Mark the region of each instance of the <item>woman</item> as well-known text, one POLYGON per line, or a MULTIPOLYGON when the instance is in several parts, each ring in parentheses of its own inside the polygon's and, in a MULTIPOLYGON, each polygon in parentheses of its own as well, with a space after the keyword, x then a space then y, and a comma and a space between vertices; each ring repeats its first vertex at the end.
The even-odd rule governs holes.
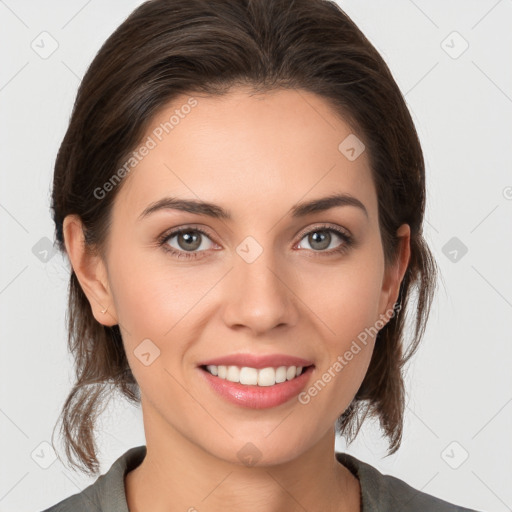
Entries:
POLYGON ((69 345, 76 359, 76 382, 63 408, 62 427, 69 461, 95 474, 98 467, 93 428, 110 383, 142 407, 146 445, 128 450, 90 487, 47 510, 51 511, 234 510, 299 511, 468 510, 427 495, 349 455, 333 452, 336 433, 353 440, 367 414, 379 418, 393 454, 400 446, 404 406, 403 365, 415 351, 423 334, 435 288, 436 264, 422 236, 425 196, 424 162, 416 131, 399 89, 378 52, 336 4, 324 1, 153 0, 138 7, 104 44, 81 83, 72 117, 55 165, 52 206, 58 242, 72 264, 69 301, 69 345), (411 340, 405 335, 404 321, 416 288, 415 329, 411 340))

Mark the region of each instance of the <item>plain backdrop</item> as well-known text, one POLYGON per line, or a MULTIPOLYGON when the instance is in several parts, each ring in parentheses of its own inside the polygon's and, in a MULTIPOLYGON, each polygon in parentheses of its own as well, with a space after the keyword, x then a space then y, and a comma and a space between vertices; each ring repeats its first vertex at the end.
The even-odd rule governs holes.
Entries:
MULTIPOLYGON (((336 446, 430 494, 473 509, 497 512, 512 510, 512 346, 511 340, 512 298, 512 152, 512 0, 414 0, 375 1, 345 0, 338 2, 382 54, 404 94, 419 133, 426 158, 428 197, 425 233, 440 266, 442 278, 422 347, 407 368, 407 400, 403 445, 397 453, 385 459, 387 445, 375 423, 368 423, 351 446, 339 439, 336 446)), ((69 269, 63 256, 52 253, 54 229, 50 214, 50 188, 56 152, 65 132, 79 81, 102 43, 140 2, 132 0, 88 0, 56 1, 0 0, 0 137, 1 145, 0 227, 1 239, 0 290, 0 512, 43 510, 95 481, 71 470, 53 457, 48 441, 72 381, 72 364, 66 348, 65 311, 69 269)), ((98 424, 102 473, 128 448, 145 443, 140 410, 114 399, 98 424)))

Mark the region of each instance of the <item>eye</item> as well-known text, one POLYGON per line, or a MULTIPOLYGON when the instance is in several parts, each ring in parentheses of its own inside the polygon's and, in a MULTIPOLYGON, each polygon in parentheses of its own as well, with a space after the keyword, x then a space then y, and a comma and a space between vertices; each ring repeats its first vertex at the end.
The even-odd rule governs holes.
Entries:
POLYGON ((163 247, 164 250, 179 258, 198 258, 197 252, 203 252, 212 248, 213 243, 206 232, 198 228, 188 226, 183 228, 177 229, 169 233, 164 234, 159 240, 159 245, 163 247), (209 240, 209 243, 205 242, 205 240, 209 240))
MULTIPOLYGON (((338 228, 334 228, 329 226, 319 226, 302 235, 301 242, 305 239, 310 249, 316 252, 331 254, 336 254, 344 252, 352 245, 352 236, 338 228), (343 242, 336 247, 336 239, 340 240, 343 242), (335 246, 333 249, 332 245, 333 241, 335 246), (332 250, 327 251, 325 250, 331 248, 332 250)), ((302 249, 303 247, 298 247, 302 249)))
MULTIPOLYGON (((215 245, 207 232, 199 228, 190 226, 186 226, 166 233, 159 238, 158 245, 173 256, 177 258, 197 259, 203 257, 200 253, 205 253, 215 245)), ((324 254, 326 256, 343 253, 349 249, 353 243, 352 236, 340 228, 328 226, 318 226, 301 234, 300 242, 298 245, 300 249, 305 249, 302 246, 302 240, 306 240, 306 242, 310 247, 305 247, 319 256, 324 254), (341 243, 336 246, 336 239, 341 240, 341 243), (335 247, 331 246, 334 241, 335 247)))

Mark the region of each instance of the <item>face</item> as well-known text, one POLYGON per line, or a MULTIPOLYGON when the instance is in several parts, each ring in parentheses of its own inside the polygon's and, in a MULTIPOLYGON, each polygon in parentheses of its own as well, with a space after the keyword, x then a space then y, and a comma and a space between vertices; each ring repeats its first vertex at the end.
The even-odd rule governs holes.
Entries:
MULTIPOLYGON (((115 202, 107 252, 96 268, 104 287, 79 275, 98 321, 107 325, 119 323, 129 363, 140 388, 147 440, 161 436, 185 439, 211 456, 238 463, 240 449, 251 441, 258 451, 261 463, 274 464, 291 460, 320 441, 351 402, 367 371, 375 341, 375 329, 395 302, 406 264, 386 268, 378 221, 377 197, 366 152, 351 160, 338 147, 353 131, 320 97, 304 91, 284 90, 252 96, 242 88, 221 97, 182 96, 157 114, 141 143, 149 148, 125 178, 115 202), (201 365, 214 361, 220 366, 248 367, 242 379, 260 378, 261 386, 238 384, 208 373, 201 365), (186 204, 144 212, 165 198, 209 203, 217 207, 187 211, 186 204), (262 374, 276 379, 275 371, 256 372, 260 368, 285 366, 291 379, 271 386, 262 374), (300 206, 336 195, 343 197, 335 204, 316 203, 318 208, 300 206), (224 365, 227 357, 242 354, 255 357, 224 365), (302 362, 303 373, 294 380, 292 367, 302 362), (169 126, 169 120, 177 108, 180 113, 169 126), (276 360, 257 359, 261 356, 277 356, 276 360), (107 316, 99 311, 109 305, 107 316)), ((228 379, 237 377, 237 370, 226 370, 228 379)), ((284 370, 277 370, 278 381, 284 370)))

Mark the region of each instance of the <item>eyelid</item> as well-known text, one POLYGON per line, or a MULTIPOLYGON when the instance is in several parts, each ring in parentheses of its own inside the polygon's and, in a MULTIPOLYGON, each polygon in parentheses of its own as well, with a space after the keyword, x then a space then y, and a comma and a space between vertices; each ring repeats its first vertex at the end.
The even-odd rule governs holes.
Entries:
MULTIPOLYGON (((199 232, 204 234, 214 242, 215 236, 210 233, 208 228, 206 228, 199 224, 187 224, 182 227, 177 227, 167 230, 157 238, 160 241, 176 235, 188 230, 196 230, 199 232)), ((332 229, 340 232, 348 238, 352 238, 351 232, 346 228, 330 223, 317 223, 302 229, 294 238, 298 238, 298 242, 306 235, 315 230, 328 229, 332 229)))
POLYGON ((330 223, 317 223, 307 227, 302 230, 295 236, 299 238, 299 242, 306 235, 313 231, 318 230, 327 230, 331 229, 340 233, 351 239, 352 235, 349 230, 338 225, 330 223))

